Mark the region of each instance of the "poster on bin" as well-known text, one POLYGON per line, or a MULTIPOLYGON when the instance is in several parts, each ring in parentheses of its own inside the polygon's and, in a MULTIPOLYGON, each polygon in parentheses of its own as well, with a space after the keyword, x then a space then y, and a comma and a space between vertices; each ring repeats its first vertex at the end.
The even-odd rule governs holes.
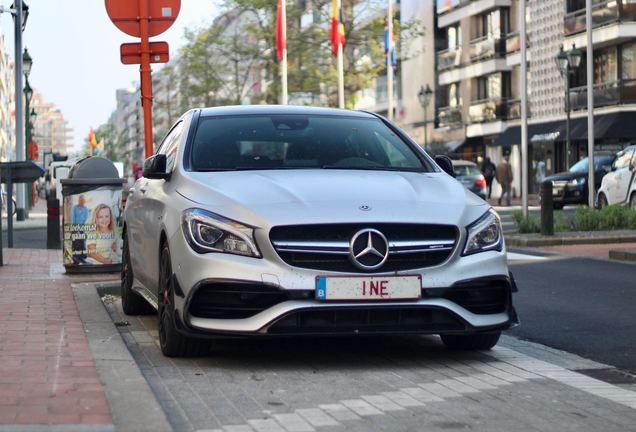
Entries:
POLYGON ((121 209, 122 190, 109 187, 103 187, 76 194, 64 196, 64 265, 100 265, 121 264, 122 248, 121 239, 123 228, 123 215, 121 209))

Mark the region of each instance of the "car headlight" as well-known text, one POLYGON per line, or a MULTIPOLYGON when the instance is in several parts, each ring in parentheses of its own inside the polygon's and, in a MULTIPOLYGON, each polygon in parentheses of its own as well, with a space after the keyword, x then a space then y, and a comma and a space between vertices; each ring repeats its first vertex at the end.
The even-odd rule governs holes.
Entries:
POLYGON ((580 185, 584 185, 586 182, 586 178, 584 177, 579 177, 581 178, 577 178, 570 180, 567 184, 567 186, 571 187, 575 187, 580 185))
POLYGON ((503 246, 503 239, 500 219, 494 210, 491 209, 467 227, 467 238, 464 250, 462 255, 468 255, 480 252, 495 250, 501 251, 503 246))
POLYGON ((255 257, 261 257, 254 239, 254 228, 250 227, 205 210, 199 209, 188 209, 183 212, 182 219, 182 226, 185 237, 192 249, 198 253, 219 252, 255 257))

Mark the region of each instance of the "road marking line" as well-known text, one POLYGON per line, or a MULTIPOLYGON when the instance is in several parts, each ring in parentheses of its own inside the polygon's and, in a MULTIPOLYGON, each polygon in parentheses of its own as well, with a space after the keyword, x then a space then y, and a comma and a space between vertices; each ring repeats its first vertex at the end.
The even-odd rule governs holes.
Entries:
POLYGON ((361 397, 364 400, 368 402, 377 408, 383 411, 400 411, 405 409, 403 407, 395 403, 385 396, 381 395, 366 395, 361 397))
POLYGON ((343 405, 339 404, 329 404, 325 405, 319 405, 319 408, 323 410, 335 419, 339 421, 355 420, 359 420, 361 418, 352 411, 343 405))
POLYGON ((313 426, 317 427, 336 426, 340 424, 328 415, 322 410, 318 408, 309 408, 307 409, 297 409, 296 412, 300 415, 306 420, 313 426))
POLYGON ((405 408, 423 406, 425 405, 423 403, 413 398, 407 394, 401 391, 394 391, 392 392, 383 392, 382 394, 390 399, 397 404, 405 408))
POLYGON ((382 415, 382 412, 363 400, 359 399, 352 399, 348 400, 344 400, 340 401, 343 405, 350 409, 360 416, 382 415))

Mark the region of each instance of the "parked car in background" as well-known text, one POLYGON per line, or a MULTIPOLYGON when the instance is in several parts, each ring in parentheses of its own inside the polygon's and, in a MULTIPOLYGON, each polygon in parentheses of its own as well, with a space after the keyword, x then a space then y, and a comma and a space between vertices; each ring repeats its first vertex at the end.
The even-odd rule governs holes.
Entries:
POLYGON ((632 209, 636 210, 636 146, 634 145, 626 148, 617 154, 610 171, 603 177, 601 185, 596 198, 597 207, 601 208, 613 204, 629 205, 632 209))
POLYGON ((206 348, 201 339, 219 334, 241 336, 405 334, 439 334, 447 347, 463 349, 488 349, 496 344, 502 331, 518 323, 511 296, 516 287, 508 266, 499 215, 485 202, 467 191, 452 177, 453 167, 447 156, 432 159, 408 135, 382 117, 371 113, 297 106, 242 106, 195 109, 183 114, 144 166, 143 175, 131 189, 125 210, 122 285, 122 306, 126 314, 146 313, 150 305, 157 310, 160 348, 166 356, 190 355, 206 348))
POLYGON ((486 198, 487 185, 486 181, 479 168, 474 162, 463 160, 453 160, 452 163, 456 175, 456 179, 462 183, 467 189, 474 193, 482 199, 486 198))
MULTIPOLYGON (((588 204, 588 195, 589 159, 585 157, 571 166, 568 171, 559 173, 546 177, 545 180, 552 181, 553 195, 553 207, 556 209, 562 209, 565 205, 574 204, 588 204)), ((594 154, 595 180, 594 191, 598 190, 601 185, 602 178, 610 171, 612 164, 616 158, 615 154, 607 152, 599 152, 594 154)))

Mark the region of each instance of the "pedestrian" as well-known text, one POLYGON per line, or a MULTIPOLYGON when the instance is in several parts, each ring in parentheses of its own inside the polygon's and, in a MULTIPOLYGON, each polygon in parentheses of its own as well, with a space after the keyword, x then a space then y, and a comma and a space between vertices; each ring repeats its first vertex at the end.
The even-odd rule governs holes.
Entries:
POLYGON ((502 200, 505 194, 506 198, 506 205, 510 206, 511 204, 512 185, 513 177, 512 170, 507 157, 503 157, 505 158, 496 166, 496 179, 502 188, 502 192, 500 197, 498 201, 499 205, 502 205, 502 200))
POLYGON ((495 176, 496 171, 496 167, 489 157, 486 157, 482 165, 481 171, 486 181, 487 185, 487 198, 490 199, 492 192, 492 183, 495 176))

